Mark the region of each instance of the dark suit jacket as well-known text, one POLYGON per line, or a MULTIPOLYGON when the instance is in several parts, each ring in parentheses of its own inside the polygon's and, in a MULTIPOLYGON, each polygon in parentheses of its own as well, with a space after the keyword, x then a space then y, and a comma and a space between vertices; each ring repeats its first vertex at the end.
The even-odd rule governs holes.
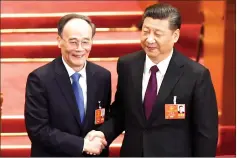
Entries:
MULTIPOLYGON (((25 102, 25 122, 28 135, 32 143, 31 156, 83 156, 82 153, 84 142, 84 138, 87 133, 93 129, 97 128, 94 124, 95 111, 98 101, 101 101, 108 111, 111 99, 111 75, 109 71, 97 65, 87 61, 86 71, 87 79, 87 109, 84 123, 80 124, 80 119, 79 112, 68 73, 62 61, 62 57, 60 57, 30 73, 27 80, 25 102)), ((103 156, 107 156, 108 152, 105 152, 103 156)))
POLYGON ((112 118, 99 128, 105 134, 106 138, 109 143, 125 129, 124 139, 121 149, 121 156, 142 156, 167 157, 174 156, 178 157, 189 156, 215 156, 218 137, 218 116, 216 98, 209 71, 208 69, 175 51, 174 52, 165 75, 150 117, 147 121, 144 112, 142 100, 142 82, 145 59, 145 51, 138 52, 121 57, 118 61, 117 69, 118 73, 118 80, 117 91, 115 97, 115 101, 111 107, 112 118), (171 120, 165 119, 165 104, 173 104, 173 97, 177 95, 177 104, 186 104, 186 119, 177 119, 171 120))

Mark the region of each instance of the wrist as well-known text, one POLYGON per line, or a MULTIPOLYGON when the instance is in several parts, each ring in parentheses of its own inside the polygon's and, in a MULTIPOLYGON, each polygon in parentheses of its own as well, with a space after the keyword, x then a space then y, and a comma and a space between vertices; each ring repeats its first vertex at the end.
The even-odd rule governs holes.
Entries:
POLYGON ((85 138, 84 140, 83 151, 84 152, 88 152, 89 140, 85 138))

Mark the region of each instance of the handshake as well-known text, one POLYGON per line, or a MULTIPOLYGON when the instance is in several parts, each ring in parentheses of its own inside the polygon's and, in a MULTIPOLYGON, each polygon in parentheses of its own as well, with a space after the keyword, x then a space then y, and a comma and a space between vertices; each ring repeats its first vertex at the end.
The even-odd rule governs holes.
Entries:
POLYGON ((86 152, 87 154, 94 155, 99 155, 102 151, 107 145, 107 142, 103 133, 104 132, 98 131, 93 130, 89 132, 84 139, 84 143, 83 152, 86 152))

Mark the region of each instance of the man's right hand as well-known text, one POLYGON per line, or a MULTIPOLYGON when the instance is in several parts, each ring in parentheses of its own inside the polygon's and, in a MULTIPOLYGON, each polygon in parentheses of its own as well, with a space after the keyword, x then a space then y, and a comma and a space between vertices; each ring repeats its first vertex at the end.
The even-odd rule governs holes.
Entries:
POLYGON ((83 151, 87 153, 87 154, 96 155, 100 154, 105 147, 106 145, 107 147, 107 143, 106 141, 103 133, 99 131, 94 131, 94 130, 90 132, 89 132, 85 138, 84 141, 84 146, 83 151))
POLYGON ((105 147, 107 144, 106 140, 103 132, 99 131, 92 130, 91 132, 90 130, 89 134, 88 132, 85 138, 87 138, 91 141, 92 140, 96 137, 98 137, 104 140, 103 142, 106 143, 105 145, 104 143, 105 147))

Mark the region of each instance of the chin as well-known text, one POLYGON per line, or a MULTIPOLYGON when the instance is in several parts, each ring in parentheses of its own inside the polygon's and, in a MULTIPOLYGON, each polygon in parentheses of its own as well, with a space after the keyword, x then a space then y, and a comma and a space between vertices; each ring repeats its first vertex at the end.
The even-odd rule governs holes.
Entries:
POLYGON ((146 54, 150 57, 155 57, 159 55, 160 53, 156 51, 146 51, 146 54))
POLYGON ((77 67, 80 67, 84 65, 85 62, 77 62, 73 64, 77 67))
POLYGON ((82 60, 81 59, 77 60, 72 60, 71 62, 73 66, 79 67, 83 65, 84 65, 85 61, 86 60, 82 60))

